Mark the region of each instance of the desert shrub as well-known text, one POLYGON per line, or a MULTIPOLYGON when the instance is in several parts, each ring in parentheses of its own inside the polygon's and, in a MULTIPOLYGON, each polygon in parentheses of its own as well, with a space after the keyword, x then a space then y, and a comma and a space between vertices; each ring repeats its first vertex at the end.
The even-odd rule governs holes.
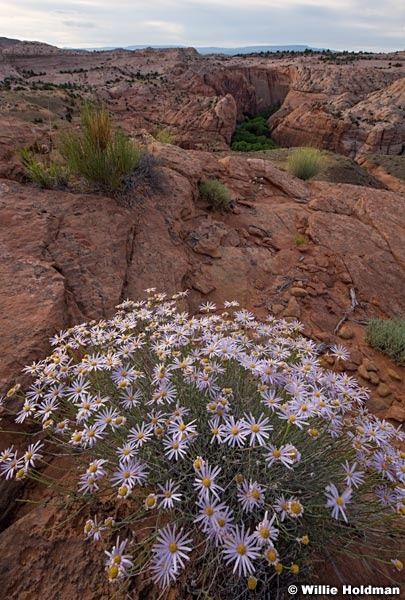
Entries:
POLYGON ((159 158, 147 152, 142 152, 140 156, 139 161, 136 168, 127 175, 124 176, 119 193, 115 194, 115 197, 120 204, 124 206, 130 207, 137 203, 141 202, 152 193, 158 193, 164 191, 167 179, 161 168, 161 162, 159 158))
POLYGON ((210 204, 211 207, 215 210, 229 210, 231 202, 231 194, 228 188, 218 179, 209 179, 202 181, 199 185, 199 194, 202 199, 210 204))
MULTIPOLYGON (((398 428, 371 415, 363 408, 368 392, 345 374, 323 370, 317 359, 316 345, 301 335, 302 324, 269 317, 263 324, 234 301, 224 303, 225 312, 216 313, 216 306, 209 302, 200 307, 200 316, 190 316, 175 307, 186 291, 168 298, 151 288, 145 301, 124 301, 110 320, 78 325, 51 338, 53 354, 23 370, 35 378, 25 395, 17 384, 5 395, 3 411, 21 395, 16 423, 35 422, 40 431, 22 454, 10 446, 0 454, 0 474, 7 480, 33 479, 55 489, 53 503, 59 495, 70 514, 82 514, 84 537, 105 548, 106 575, 110 582, 129 590, 132 578, 142 577, 165 590, 181 576, 181 587, 199 598, 249 599, 253 588, 255 600, 286 598, 288 584, 313 578, 314 556, 327 556, 332 565, 335 555, 361 556, 402 569, 401 554, 392 556, 395 540, 403 540, 400 522, 405 513, 403 490, 405 455, 395 447, 405 436, 398 428), (71 466, 62 477, 44 469, 54 455, 70 456, 71 466)), ((336 361, 348 358, 345 350, 338 346, 330 350, 336 361)))
POLYGON ((256 116, 246 120, 239 124, 232 138, 231 145, 231 149, 235 151, 241 151, 246 152, 273 149, 277 147, 276 145, 270 137, 270 130, 265 117, 261 115, 256 116))
POLYGON ((293 240, 295 245, 299 246, 304 245, 308 243, 308 239, 307 236, 303 235, 296 235, 293 240))
POLYGON ((157 141, 167 144, 172 144, 172 145, 176 143, 176 138, 174 134, 172 133, 167 129, 162 129, 157 132, 155 137, 157 141))
POLYGON ((138 165, 142 151, 139 145, 135 145, 121 130, 113 129, 109 111, 105 106, 87 104, 82 112, 80 131, 68 130, 62 137, 60 151, 71 171, 96 186, 102 191, 109 193, 119 190, 125 176, 131 173, 138 165))
POLYGON ((366 341, 373 347, 392 358, 399 365, 405 366, 405 319, 382 320, 377 318, 369 321, 366 330, 366 341))
POLYGON ((37 158, 34 153, 27 148, 22 148, 18 153, 21 161, 26 170, 27 176, 33 183, 42 188, 49 189, 62 189, 67 186, 69 177, 68 173, 65 167, 55 162, 45 162, 37 158))
POLYGON ((287 169, 289 173, 301 179, 306 180, 310 179, 320 173, 323 168, 323 157, 321 151, 316 148, 310 147, 302 147, 293 150, 289 156, 287 162, 287 169))

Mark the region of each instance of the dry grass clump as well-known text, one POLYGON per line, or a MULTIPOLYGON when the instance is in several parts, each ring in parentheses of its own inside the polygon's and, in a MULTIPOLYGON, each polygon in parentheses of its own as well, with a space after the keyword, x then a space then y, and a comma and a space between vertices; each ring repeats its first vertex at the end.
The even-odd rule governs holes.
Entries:
POLYGON ((324 165, 324 160, 321 151, 316 148, 310 147, 302 147, 294 150, 289 156, 287 162, 287 169, 289 173, 303 180, 308 180, 319 174, 322 170, 324 165))

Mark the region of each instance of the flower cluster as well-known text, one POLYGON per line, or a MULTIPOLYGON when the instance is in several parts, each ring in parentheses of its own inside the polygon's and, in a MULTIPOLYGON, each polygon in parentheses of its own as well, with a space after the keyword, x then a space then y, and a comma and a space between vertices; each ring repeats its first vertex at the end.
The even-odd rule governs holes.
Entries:
MULTIPOLYGON (((116 532, 124 533, 106 553, 106 572, 110 582, 124 582, 148 570, 154 583, 164 588, 191 572, 190 564, 198 565, 192 584, 205 593, 230 585, 229 573, 239 591, 254 589, 263 594, 311 568, 311 556, 328 545, 331 552, 345 547, 350 556, 366 547, 378 559, 384 556, 380 549, 391 546, 398 519, 405 515, 405 454, 395 448, 405 435, 389 423, 377 419, 366 410, 367 392, 348 375, 324 370, 318 361, 316 345, 301 335, 302 324, 268 317, 264 324, 234 302, 227 302, 219 315, 211 302, 200 307, 200 317, 177 311, 176 302, 186 295, 185 291, 168 299, 150 289, 147 301, 123 301, 113 319, 76 326, 52 338, 53 354, 25 369, 35 380, 24 396, 15 422, 36 421, 52 441, 52 449, 59 446, 78 467, 77 488, 69 491, 72 501, 85 503, 97 497, 116 505, 114 517, 94 514, 85 520, 85 537, 97 541, 116 532)), ((35 476, 52 485, 44 472, 46 444, 38 441, 20 456, 12 446, 0 454, 0 474, 7 479, 35 476)), ((333 350, 337 360, 345 360, 345 350, 338 346, 333 350)), ((399 558, 386 558, 387 563, 402 564, 399 558)), ((9 395, 22 393, 14 387, 9 395)))

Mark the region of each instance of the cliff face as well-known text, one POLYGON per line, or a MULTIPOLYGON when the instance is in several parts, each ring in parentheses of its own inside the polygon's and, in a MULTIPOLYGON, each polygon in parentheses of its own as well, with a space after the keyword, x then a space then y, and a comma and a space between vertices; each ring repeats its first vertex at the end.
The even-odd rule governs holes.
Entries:
MULTIPOLYGON (((270 68, 260 65, 248 67, 236 66, 232 67, 235 71, 240 72, 252 87, 254 91, 255 103, 254 110, 250 113, 263 112, 278 105, 282 105, 297 76, 297 71, 295 67, 289 66, 278 66, 274 65, 270 68)), ((243 111, 246 113, 250 111, 243 111)))
POLYGON ((280 110, 270 118, 269 122, 272 128, 272 135, 276 142, 283 146, 296 146, 308 143, 355 158, 368 153, 401 154, 405 145, 405 112, 403 108, 405 100, 405 80, 398 71, 379 70, 368 67, 361 70, 351 70, 333 66, 330 70, 305 68, 298 72, 296 79, 290 89, 280 110))

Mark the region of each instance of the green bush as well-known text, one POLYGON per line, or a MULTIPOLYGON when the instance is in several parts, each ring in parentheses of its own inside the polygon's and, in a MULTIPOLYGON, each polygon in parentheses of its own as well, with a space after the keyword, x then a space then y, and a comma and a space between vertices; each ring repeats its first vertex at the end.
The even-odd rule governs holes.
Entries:
POLYGON ((155 138, 158 142, 168 144, 174 145, 176 143, 176 139, 173 133, 172 133, 167 129, 161 129, 156 133, 155 138))
POLYGON ((301 179, 306 180, 310 179, 322 171, 324 160, 321 151, 316 148, 310 147, 302 147, 293 150, 289 156, 287 162, 287 169, 289 173, 301 179))
POLYGON ((377 318, 370 321, 367 326, 366 333, 366 340, 371 346, 392 358, 398 365, 405 366, 405 319, 382 320, 377 318))
POLYGON ((233 136, 231 144, 231 149, 235 151, 241 151, 246 152, 273 149, 277 147, 270 137, 270 129, 264 116, 258 115, 239 124, 233 136))
POLYGON ((42 188, 51 189, 61 189, 67 186, 68 182, 68 173, 64 167, 58 163, 50 162, 46 164, 42 161, 37 159, 33 153, 27 148, 23 148, 18 153, 21 161, 26 170, 27 176, 33 183, 42 188))
POLYGON ((200 198, 208 202, 214 210, 230 210, 231 194, 228 188, 218 179, 207 179, 199 184, 199 192, 200 198))
POLYGON ((137 168, 142 152, 140 146, 133 144, 122 131, 113 129, 109 112, 107 108, 101 105, 95 105, 87 104, 81 116, 81 127, 79 132, 71 130, 63 134, 60 151, 70 170, 77 175, 96 185, 100 190, 109 193, 119 190, 125 177, 137 168))

